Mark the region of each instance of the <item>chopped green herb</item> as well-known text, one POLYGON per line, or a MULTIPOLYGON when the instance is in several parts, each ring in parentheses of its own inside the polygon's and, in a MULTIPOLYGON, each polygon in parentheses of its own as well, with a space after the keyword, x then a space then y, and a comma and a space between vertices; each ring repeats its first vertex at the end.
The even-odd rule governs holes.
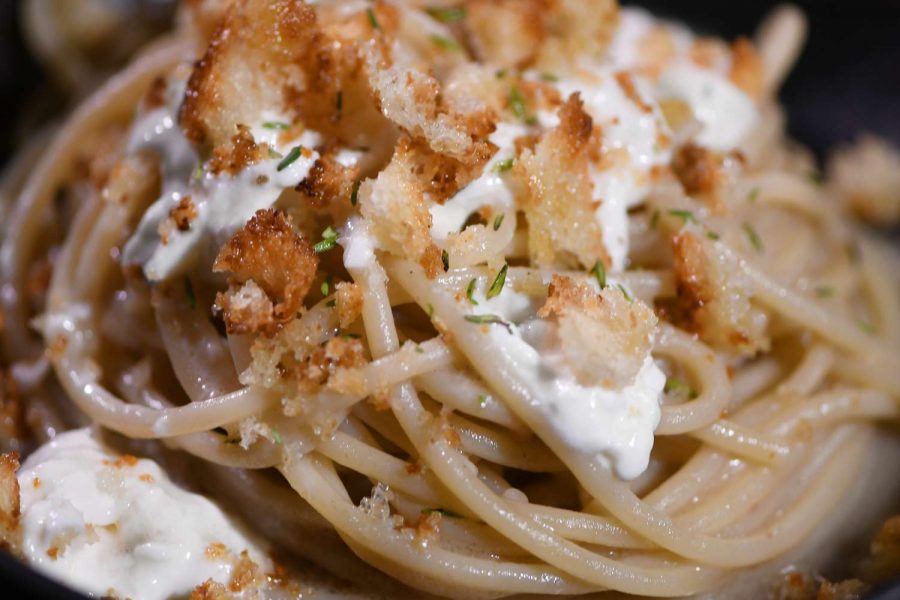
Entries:
POLYGON ((465 7, 429 7, 426 10, 429 15, 438 20, 445 23, 448 23, 460 21, 464 19, 466 15, 465 7))
POLYGON ((459 50, 460 48, 457 42, 449 38, 443 36, 437 35, 431 35, 430 39, 433 43, 446 50, 459 50))
POLYGON ((263 128, 271 130, 287 130, 290 126, 288 123, 276 121, 267 121, 262 124, 263 128))
POLYGON ((323 297, 329 295, 331 281, 333 277, 329 274, 322 283, 320 287, 320 291, 323 297))
POLYGON ((354 339, 355 340, 361 339, 361 335, 360 334, 352 333, 343 333, 342 336, 343 339, 348 340, 354 339))
POLYGON ((547 82, 554 83, 559 81, 559 78, 554 74, 545 72, 540 75, 540 80, 547 82))
POLYGON ((606 275, 605 266, 602 261, 598 260, 589 272, 594 275, 598 283, 600 290, 603 290, 606 286, 606 275))
POLYGON ((434 309, 432 304, 428 303, 426 306, 426 312, 429 317, 432 317, 434 314, 434 309))
POLYGON ((466 292, 466 296, 469 302, 473 305, 478 305, 478 303, 473 297, 474 292, 477 284, 477 279, 473 278, 468 284, 466 292))
POLYGON ((495 218, 493 222, 493 230, 497 232, 500 228, 503 222, 505 217, 505 213, 502 213, 496 217, 495 218))
POLYGON ((673 393, 677 395, 684 396, 691 400, 695 399, 698 395, 697 391, 694 388, 684 381, 676 377, 671 377, 667 379, 663 390, 667 393, 673 393))
POLYGON ((277 171, 281 171, 285 169, 299 158, 301 154, 303 147, 299 145, 293 147, 285 157, 281 160, 277 166, 277 171))
POLYGON ((748 223, 744 223, 742 227, 746 234, 751 244, 757 252, 763 252, 763 245, 761 240, 754 228, 748 223))
POLYGON ((616 284, 618 288, 622 293, 625 298, 629 303, 633 303, 635 299, 631 296, 629 294, 625 287, 620 283, 616 284))
POLYGON ((204 174, 204 166, 202 162, 199 162, 195 168, 191 176, 195 179, 201 179, 204 174))
POLYGON ((712 240, 717 241, 720 239, 720 235, 713 231, 707 231, 706 233, 706 237, 712 240))
POLYGON ((443 267, 443 269, 446 273, 449 269, 449 254, 446 250, 442 250, 441 258, 443 267))
POLYGON ((504 69, 500 69, 495 72, 496 79, 503 79, 506 75, 508 70, 504 69))
POLYGON ((675 209, 671 209, 666 212, 671 215, 682 219, 686 223, 694 221, 694 216, 691 210, 675 209))
POLYGON ((760 190, 759 187, 754 187, 750 192, 748 195, 748 201, 752 203, 756 202, 758 198, 760 190))
POLYGON ((817 171, 813 171, 808 174, 808 179, 811 183, 815 185, 820 186, 824 183, 824 178, 822 174, 817 171))
POLYGON ((508 99, 508 104, 510 109, 517 118, 524 119, 526 116, 526 109, 525 100, 518 87, 514 86, 511 90, 508 99))
POLYGON ((512 326, 497 315, 486 314, 484 315, 467 315, 464 317, 467 322, 478 324, 497 324, 505 327, 510 334, 512 334, 512 326))
POLYGON ((455 518, 460 519, 464 517, 454 512, 447 509, 441 508, 424 508, 421 510, 421 514, 429 514, 436 513, 449 518, 455 518))
POLYGON ((650 225, 651 229, 655 229, 657 227, 659 220, 660 216, 660 212, 657 208, 653 213, 650 220, 650 225))
POLYGON ((857 324, 863 331, 871 335, 874 335, 876 331, 875 326, 871 323, 867 321, 862 319, 858 319, 857 324))
POLYGON ((530 126, 534 126, 539 124, 539 119, 534 115, 530 115, 524 119, 525 124, 529 125, 530 126))
POLYGON ((834 292, 833 288, 825 286, 820 286, 815 289, 816 296, 820 298, 829 298, 833 296, 834 292))
POLYGON ((358 194, 360 186, 360 182, 356 181, 353 185, 350 197, 350 201, 352 206, 357 206, 358 202, 358 194))
POLYGON ((186 297, 189 305, 192 310, 196 308, 196 298, 192 283, 189 278, 185 278, 184 282, 185 292, 186 297))
POLYGON ((366 13, 370 24, 372 28, 376 30, 380 30, 380 25, 375 13, 372 8, 367 8, 366 13))
POLYGON ((488 300, 497 296, 501 293, 504 286, 508 270, 508 264, 504 264, 496 276, 488 290, 486 296, 488 300))
POLYGON ((271 433, 273 441, 277 444, 282 444, 283 442, 282 436, 278 430, 274 428, 271 428, 271 433))
POLYGON ((314 251, 318 254, 326 252, 332 249, 336 246, 339 235, 330 225, 322 232, 322 240, 313 246, 314 251))
POLYGON ((424 349, 418 344, 416 344, 415 347, 415 352, 420 354, 424 353, 424 349))
POLYGON ((514 163, 513 157, 508 159, 502 160, 495 163, 492 170, 496 173, 502 173, 510 170, 514 163))
POLYGON ((485 408, 487 404, 487 400, 488 400, 487 396, 483 394, 479 394, 478 397, 479 406, 482 408, 485 408))
POLYGON ((283 156, 282 154, 273 149, 273 148, 269 147, 268 150, 268 157, 273 159, 278 158, 282 158, 283 156))

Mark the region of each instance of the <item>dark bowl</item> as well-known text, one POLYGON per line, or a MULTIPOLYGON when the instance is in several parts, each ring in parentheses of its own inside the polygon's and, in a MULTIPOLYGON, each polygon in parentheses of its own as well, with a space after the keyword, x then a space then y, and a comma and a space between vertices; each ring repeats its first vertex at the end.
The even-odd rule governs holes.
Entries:
MULTIPOLYGON (((861 132, 875 132, 900 146, 900 34, 900 0, 804 0, 797 2, 810 18, 810 36, 806 49, 782 93, 782 99, 787 109, 789 129, 793 136, 813 149, 820 158, 834 145, 851 140, 861 132)), ((16 145, 15 133, 24 107, 39 93, 47 90, 44 74, 23 43, 17 26, 19 5, 15 0, 0 0, 0 166, 8 159, 16 145)), ((753 1, 724 3, 714 0, 681 0, 674 10, 667 0, 623 1, 623 3, 644 6, 655 12, 688 22, 699 29, 728 37, 751 33, 762 16, 779 2, 753 1)), ((50 598, 81 600, 85 597, 43 576, 0 551, 0 598, 50 598)), ((877 588, 870 596, 869 600, 900 600, 900 581, 877 588)))

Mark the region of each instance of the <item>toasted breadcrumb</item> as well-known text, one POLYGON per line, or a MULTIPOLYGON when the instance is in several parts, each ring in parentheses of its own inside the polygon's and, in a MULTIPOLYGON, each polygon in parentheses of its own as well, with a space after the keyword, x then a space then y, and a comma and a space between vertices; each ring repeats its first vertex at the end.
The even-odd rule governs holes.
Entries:
POLYGON ((215 147, 228 141, 234 135, 237 124, 256 122, 262 107, 286 109, 285 90, 291 87, 303 89, 304 83, 301 67, 316 30, 314 9, 301 0, 248 0, 232 4, 227 10, 202 58, 197 62, 189 80, 180 113, 180 122, 186 136, 194 142, 215 147))
POLYGON ((732 62, 729 79, 737 86, 753 98, 757 98, 763 93, 764 77, 764 66, 761 58, 752 42, 747 37, 741 37, 733 42, 731 49, 732 62))
POLYGON ((558 334, 566 360, 582 384, 620 388, 633 382, 651 348, 657 320, 652 310, 642 302, 626 296, 619 288, 607 287, 598 294, 593 287, 585 283, 577 283, 569 277, 554 275, 548 291, 548 299, 538 313, 543 319, 554 315, 558 320, 558 334))
POLYGON ((399 65, 376 53, 370 48, 367 55, 366 71, 375 101, 384 116, 412 136, 424 139, 435 152, 453 157, 463 162, 476 162, 491 154, 486 137, 495 129, 495 116, 488 108, 476 109, 462 112, 446 104, 446 97, 442 95, 439 81, 426 73, 399 65))
POLYGON ((196 207, 193 202, 191 196, 184 196, 174 208, 169 212, 169 216, 172 220, 179 231, 185 231, 189 230, 192 222, 197 218, 198 214, 196 207))
POLYGON ((216 175, 223 172, 234 175, 242 171, 246 167, 258 162, 267 156, 267 146, 256 144, 249 127, 243 124, 236 124, 237 132, 228 140, 219 144, 213 148, 212 157, 209 163, 209 170, 216 175))
POLYGON ((732 350, 745 355, 752 355, 759 351, 768 349, 770 343, 765 331, 765 321, 761 319, 759 311, 751 306, 749 289, 730 270, 724 259, 718 255, 711 243, 690 232, 684 232, 673 238, 674 266, 677 282, 679 303, 687 319, 686 326, 699 334, 702 339, 718 348, 732 350))
POLYGON ((308 241, 294 232, 290 218, 275 210, 259 210, 242 229, 220 250, 213 267, 214 272, 230 272, 229 292, 217 296, 217 304, 224 312, 226 325, 231 332, 271 331, 271 323, 282 324, 294 318, 302 307, 302 302, 314 279, 318 263, 318 258, 308 241), (243 289, 250 280, 264 292, 271 304, 270 312, 264 313, 269 308, 254 288, 243 289))
POLYGON ((21 534, 19 523, 20 515, 20 491, 16 473, 19 467, 19 457, 17 452, 0 454, 0 548, 12 552, 17 553, 21 534))
POLYGON ((573 94, 561 109, 559 126, 547 132, 532 150, 524 150, 513 169, 525 186, 522 204, 529 226, 528 234, 529 252, 534 263, 539 266, 570 265, 575 262, 588 267, 600 260, 609 267, 610 259, 603 241, 602 231, 595 215, 598 204, 592 197, 593 186, 588 170, 591 153, 598 142, 591 117, 584 112, 579 94, 573 94))
POLYGON ((343 166, 337 159, 338 149, 335 145, 321 151, 319 159, 315 162, 306 178, 297 186, 297 190, 305 194, 311 204, 317 208, 327 207, 331 203, 340 203, 344 205, 349 205, 353 187, 358 178, 359 168, 355 166, 343 166))
POLYGON ((224 585, 211 579, 209 579, 193 589, 190 596, 190 600, 232 600, 233 596, 227 590, 224 585))
POLYGON ((228 589, 233 592, 240 592, 252 586, 259 584, 262 576, 259 565, 252 560, 246 550, 243 550, 234 566, 231 579, 228 585, 228 589))
POLYGON ((418 177, 412 155, 412 140, 403 137, 399 142, 390 164, 380 172, 377 179, 364 181, 359 190, 359 206, 363 215, 370 224, 372 232, 388 252, 415 261, 430 257, 429 262, 434 262, 433 242, 430 233, 432 218, 424 197, 424 186, 418 177))
POLYGON ((678 149, 672 159, 671 168, 687 193, 693 197, 704 201, 714 213, 721 213, 728 211, 721 192, 726 186, 743 168, 743 156, 738 152, 724 153, 715 152, 691 142, 686 144, 678 149))
POLYGON ((546 2, 542 0, 472 0, 466 4, 465 25, 472 45, 479 60, 502 67, 523 68, 533 63, 546 35, 542 15, 546 2))
POLYGON ((342 329, 346 329, 356 321, 360 316, 362 311, 363 301, 362 291, 358 284, 347 282, 338 282, 335 287, 336 293, 335 297, 337 310, 339 315, 339 324, 342 329))

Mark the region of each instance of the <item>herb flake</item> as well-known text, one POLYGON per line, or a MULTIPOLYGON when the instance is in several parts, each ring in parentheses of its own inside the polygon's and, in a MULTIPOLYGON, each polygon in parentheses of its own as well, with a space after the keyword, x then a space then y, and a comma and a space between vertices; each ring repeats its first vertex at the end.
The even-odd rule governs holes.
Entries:
POLYGON ((606 274, 605 267, 602 261, 598 260, 589 272, 591 274, 593 274, 596 279, 601 291, 606 287, 606 274))
POLYGON ((682 219, 685 223, 689 223, 694 221, 694 216, 693 212, 689 210, 679 209, 668 209, 668 214, 682 219))
POLYGON ((358 195, 361 182, 357 181, 353 184, 350 197, 350 201, 352 206, 357 206, 358 202, 358 195))
POLYGON ((695 399, 698 395, 697 391, 689 384, 677 377, 671 377, 667 379, 664 388, 664 392, 686 397, 691 400, 695 399))
POLYGON ((444 272, 449 271, 449 255, 448 250, 444 249, 441 254, 441 259, 444 272))
POLYGON ((485 325, 496 324, 505 327, 510 334, 513 333, 511 324, 503 320, 500 316, 491 314, 484 314, 482 315, 465 315, 464 319, 468 322, 475 324, 487 324, 485 325))
POLYGON ((322 240, 314 245, 313 249, 315 253, 319 254, 332 250, 337 244, 338 234, 330 225, 322 232, 322 240))
POLYGON ((432 17, 444 23, 458 22, 464 19, 466 15, 466 11, 464 7, 430 7, 425 10, 432 17))
POLYGON ((515 116, 520 119, 524 119, 526 116, 526 109, 525 100, 518 87, 513 86, 508 97, 508 104, 510 109, 515 116))
POLYGON ((505 213, 502 213, 496 217, 495 218, 493 222, 493 230, 497 232, 500 228, 503 222, 505 217, 505 213))
POLYGON ((371 26, 374 30, 381 30, 380 24, 378 20, 374 10, 371 8, 367 8, 366 12, 369 22, 371 26))
POLYGON ((504 286, 508 270, 508 264, 504 264, 498 273, 488 290, 486 296, 488 300, 497 296, 501 293, 504 286))
POLYGON ((281 435, 279 431, 275 428, 271 428, 271 434, 273 441, 277 444, 283 444, 283 440, 281 435))
POLYGON ((325 279, 320 286, 320 291, 323 296, 328 296, 330 291, 330 285, 333 277, 329 274, 325 279))
POLYGON ((449 38, 443 36, 437 35, 431 35, 430 40, 435 44, 441 48, 447 50, 451 50, 455 51, 460 50, 459 44, 455 41, 449 38))
POLYGON ((492 171, 495 173, 503 173, 509 171, 513 167, 514 161, 512 157, 507 159, 501 160, 494 164, 492 171))
POLYGON ((763 245, 761 240, 755 229, 750 224, 745 222, 742 227, 754 249, 758 252, 763 252, 763 245))
POLYGON ((289 129, 290 125, 288 123, 277 121, 267 121, 262 124, 263 128, 271 130, 277 130, 281 131, 289 129))
POLYGON ((479 394, 477 398, 479 405, 482 409, 486 407, 488 398, 485 394, 479 394))
POLYGON ((285 157, 278 163, 277 167, 277 171, 282 171, 296 161, 301 155, 303 147, 299 145, 293 147, 285 157))
POLYGON ((826 286, 820 286, 815 289, 815 293, 817 297, 822 298, 831 298, 834 294, 834 289, 830 287, 826 286))
POLYGON ((617 283, 616 286, 621 292, 626 300, 630 303, 634 303, 634 298, 630 295, 626 289, 621 283, 617 283))
POLYGON ((477 283, 477 279, 473 278, 469 283, 466 290, 466 296, 469 302, 473 305, 478 305, 479 303, 475 300, 473 296, 477 283))

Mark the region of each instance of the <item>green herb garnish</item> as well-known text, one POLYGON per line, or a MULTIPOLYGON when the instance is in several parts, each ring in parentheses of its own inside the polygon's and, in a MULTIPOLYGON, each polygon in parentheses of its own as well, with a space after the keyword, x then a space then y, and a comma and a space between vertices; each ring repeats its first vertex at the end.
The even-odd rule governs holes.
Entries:
POLYGON ((473 278, 468 284, 466 292, 466 296, 469 302, 473 305, 478 305, 478 303, 473 297, 474 292, 477 284, 477 279, 473 278))
POLYGON ((504 264, 496 276, 488 290, 486 296, 488 300, 497 296, 501 293, 504 286, 508 270, 508 264, 504 264))
POLYGON ((272 159, 279 158, 281 158, 285 155, 283 155, 272 148, 268 146, 268 157, 272 159))
POLYGON ((336 246, 339 235, 330 225, 322 232, 322 240, 313 246, 313 250, 318 254, 326 252, 332 249, 336 246))
POLYGON ((496 217, 495 218, 493 222, 493 229, 494 231, 498 231, 501 226, 503 222, 505 217, 505 213, 502 213, 496 217))
POLYGON ((459 50, 460 48, 457 42, 449 38, 443 36, 437 35, 431 35, 430 39, 433 43, 446 50, 459 50))
POLYGON ((694 221, 694 217, 693 212, 689 210, 677 209, 671 209, 666 212, 671 215, 682 219, 686 223, 694 221))
POLYGON ((415 352, 420 354, 424 353, 424 349, 418 344, 416 344, 415 347, 415 352))
POLYGON ((862 319, 858 319, 857 324, 863 331, 870 335, 874 335, 876 331, 875 326, 871 323, 867 321, 862 319))
POLYGON ((464 319, 468 322, 476 324, 496 324, 505 327, 510 334, 513 334, 512 326, 498 315, 486 314, 484 315, 465 315, 464 319))
POLYGON ((808 180, 813 184, 819 186, 823 185, 824 181, 824 177, 821 173, 817 171, 813 171, 808 174, 808 180))
POLYGON ((518 87, 514 86, 511 90, 508 99, 508 104, 510 109, 517 118, 524 119, 526 116, 526 109, 525 100, 518 87))
POLYGON ((719 234, 713 231, 707 231, 706 233, 706 237, 711 240, 718 241, 720 238, 719 234))
POLYGON ((333 277, 329 274, 322 283, 320 287, 320 291, 323 296, 328 296, 330 289, 330 284, 333 277))
POLYGON ((622 293, 625 298, 629 303, 633 303, 635 299, 631 296, 629 294, 625 287, 620 283, 617 283, 616 286, 622 293))
POLYGON ((657 226, 659 221, 660 216, 660 212, 657 208, 653 213, 650 220, 650 225, 651 229, 656 229, 657 226))
POLYGON ((742 227, 748 238, 751 244, 757 252, 763 252, 763 245, 761 240, 754 228, 748 223, 744 223, 742 227))
POLYGON ((299 158, 301 154, 303 147, 299 145, 292 148, 286 156, 281 160, 277 166, 277 171, 281 171, 285 169, 299 158))
POLYGON ((477 400, 478 398, 479 405, 482 409, 486 407, 488 398, 485 394, 479 394, 477 400))
POLYGON ((603 290, 606 286, 606 275, 605 266, 602 261, 597 260, 589 273, 594 275, 598 283, 600 290, 603 290))
POLYGON ((352 206, 357 206, 358 202, 358 194, 361 182, 357 181, 353 184, 350 197, 350 201, 352 206))
POLYGON ((446 249, 442 250, 441 257, 444 272, 447 272, 449 269, 449 254, 446 249))
POLYGON ((263 128, 271 130, 285 130, 289 129, 290 125, 288 123, 276 121, 267 121, 262 124, 263 128))
POLYGON ((457 22, 463 20, 467 14, 464 7, 429 7, 425 11, 434 18, 445 23, 457 22))
POLYGON ((826 286, 820 286, 815 289, 815 293, 817 297, 822 298, 831 298, 834 294, 834 289, 830 287, 826 286))
POLYGON ((748 201, 752 203, 756 202, 758 198, 760 190, 759 187, 754 187, 750 192, 748 195, 748 201))
POLYGON ((671 377, 667 379, 664 388, 664 392, 685 396, 689 399, 693 400, 699 395, 694 388, 684 381, 676 377, 671 377))
POLYGON ((495 163, 492 170, 496 173, 502 173, 510 170, 514 163, 514 158, 510 158, 499 161, 495 163))
POLYGON ((282 444, 283 442, 282 436, 278 430, 274 428, 271 428, 271 435, 273 439, 273 441, 277 444, 282 444))
POLYGON ((376 15, 372 8, 367 8, 366 12, 369 22, 371 26, 374 30, 381 30, 380 25, 376 15))
POLYGON ((541 73, 540 78, 543 81, 551 83, 559 82, 559 78, 554 74, 544 72, 546 73, 541 73))
POLYGON ((432 317, 434 314, 434 308, 432 304, 428 303, 426 306, 426 312, 429 317, 432 317))

